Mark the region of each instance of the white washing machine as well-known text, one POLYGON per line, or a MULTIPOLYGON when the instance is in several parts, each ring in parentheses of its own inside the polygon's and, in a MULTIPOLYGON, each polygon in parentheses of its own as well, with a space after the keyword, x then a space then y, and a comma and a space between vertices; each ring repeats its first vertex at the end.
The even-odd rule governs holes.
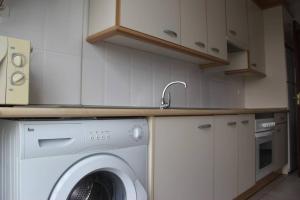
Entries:
POLYGON ((147 176, 148 172, 147 168, 148 148, 148 125, 146 119, 102 119, 104 120, 56 121, 0 121, 0 159, 1 163, 0 182, 0 199, 4 200, 147 200, 147 176))

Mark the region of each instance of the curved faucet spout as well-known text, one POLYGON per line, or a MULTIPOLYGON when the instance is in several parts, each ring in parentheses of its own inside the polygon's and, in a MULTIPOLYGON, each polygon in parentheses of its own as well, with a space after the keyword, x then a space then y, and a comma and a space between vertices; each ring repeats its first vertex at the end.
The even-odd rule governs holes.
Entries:
POLYGON ((175 82, 170 82, 170 83, 166 85, 162 93, 161 100, 161 104, 160 108, 162 109, 166 109, 170 107, 171 97, 169 92, 168 94, 168 101, 166 101, 165 96, 166 90, 171 86, 176 84, 180 84, 184 85, 185 88, 187 88, 187 86, 186 82, 180 81, 173 81, 175 82))

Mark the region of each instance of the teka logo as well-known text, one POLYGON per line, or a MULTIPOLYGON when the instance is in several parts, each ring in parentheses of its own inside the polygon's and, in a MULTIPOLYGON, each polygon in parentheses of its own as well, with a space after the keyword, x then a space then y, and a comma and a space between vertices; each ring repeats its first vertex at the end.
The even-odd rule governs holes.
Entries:
POLYGON ((28 132, 34 132, 34 129, 32 128, 28 128, 28 132))

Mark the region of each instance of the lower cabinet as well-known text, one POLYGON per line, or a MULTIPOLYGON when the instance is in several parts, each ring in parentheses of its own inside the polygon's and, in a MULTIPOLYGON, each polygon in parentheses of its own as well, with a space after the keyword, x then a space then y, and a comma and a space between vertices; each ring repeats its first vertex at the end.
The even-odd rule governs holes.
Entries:
POLYGON ((213 171, 214 167, 213 162, 213 117, 163 117, 154 119, 154 160, 154 199, 157 200, 213 200, 213 171))
POLYGON ((153 179, 152 186, 154 200, 232 200, 240 194, 244 192, 255 184, 255 148, 254 125, 254 115, 237 115, 233 116, 197 117, 158 117, 153 119, 152 128, 153 160, 153 179))
POLYGON ((273 137, 274 138, 274 142, 273 146, 274 150, 274 170, 279 170, 285 166, 287 164, 288 160, 288 155, 287 148, 288 150, 287 133, 287 124, 285 123, 281 123, 283 124, 278 124, 276 125, 273 137))
POLYGON ((241 194, 250 188, 255 184, 255 169, 256 171, 255 164, 255 116, 253 115, 241 115, 243 116, 239 116, 238 121, 238 194, 241 194))
POLYGON ((237 189, 238 185, 238 156, 237 125, 238 127, 237 117, 233 116, 219 116, 214 119, 215 125, 214 150, 214 192, 215 200, 231 200, 236 197, 238 193, 237 189))

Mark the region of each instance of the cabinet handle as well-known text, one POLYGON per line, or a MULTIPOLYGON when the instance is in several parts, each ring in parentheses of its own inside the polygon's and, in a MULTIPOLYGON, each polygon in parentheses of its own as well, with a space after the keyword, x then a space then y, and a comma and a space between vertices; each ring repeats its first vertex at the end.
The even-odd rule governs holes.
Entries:
POLYGON ((220 50, 217 48, 211 48, 212 51, 216 53, 220 53, 220 50))
POLYGON ((240 123, 244 124, 249 124, 249 120, 245 120, 240 123))
POLYGON ((236 36, 237 34, 237 32, 233 30, 229 30, 230 34, 233 34, 231 35, 236 36))
POLYGON ((205 48, 206 45, 202 42, 195 42, 195 45, 199 46, 201 48, 205 48))
POLYGON ((205 125, 201 125, 197 128, 202 129, 208 129, 212 127, 212 125, 210 124, 203 124, 205 125))
POLYGON ((236 126, 237 124, 237 122, 230 122, 226 125, 231 126, 236 126))
POLYGON ((253 67, 257 67, 257 65, 258 64, 254 63, 250 65, 253 67))
POLYGON ((169 30, 164 30, 164 33, 173 38, 177 38, 178 36, 178 35, 175 31, 169 30))

